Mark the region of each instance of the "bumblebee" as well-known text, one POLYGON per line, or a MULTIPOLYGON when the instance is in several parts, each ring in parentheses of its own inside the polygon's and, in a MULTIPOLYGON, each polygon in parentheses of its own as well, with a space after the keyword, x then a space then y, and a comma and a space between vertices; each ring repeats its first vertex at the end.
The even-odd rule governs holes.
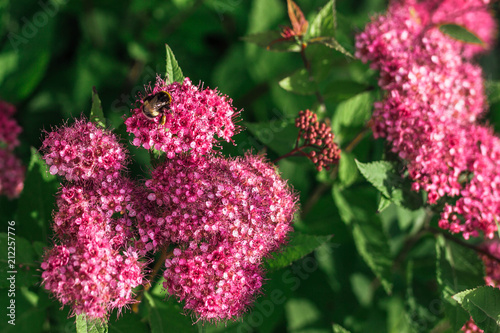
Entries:
POLYGON ((166 91, 161 91, 155 94, 147 96, 142 100, 143 103, 141 108, 142 112, 146 118, 150 119, 154 119, 161 115, 160 125, 164 125, 166 121, 165 111, 166 112, 169 110, 172 99, 171 95, 166 91))

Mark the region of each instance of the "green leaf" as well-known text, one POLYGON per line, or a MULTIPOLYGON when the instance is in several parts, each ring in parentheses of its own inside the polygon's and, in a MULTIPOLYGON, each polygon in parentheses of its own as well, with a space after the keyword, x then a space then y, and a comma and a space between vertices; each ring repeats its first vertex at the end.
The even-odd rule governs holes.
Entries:
POLYGON ((106 120, 104 116, 100 98, 99 97, 97 91, 95 87, 93 87, 92 96, 92 106, 90 114, 90 121, 103 128, 107 127, 106 126, 106 120))
MULTIPOLYGON (((260 142, 280 155, 284 155, 292 150, 298 134, 298 130, 295 126, 294 119, 286 119, 284 120, 272 120, 267 122, 253 123, 244 123, 243 126, 247 128, 249 132, 253 134, 260 142)), ((248 146, 249 143, 253 146, 256 146, 255 142, 237 142, 239 147, 243 147, 248 146)))
POLYGON ((9 42, 4 44, 9 46, 3 48, 1 53, 9 55, 8 60, 10 63, 15 62, 16 66, 0 70, 5 75, 0 75, 1 98, 13 102, 19 101, 29 96, 38 85, 43 78, 49 65, 51 55, 53 54, 52 43, 55 25, 52 19, 46 24, 38 28, 31 23, 32 28, 27 24, 18 25, 23 28, 18 31, 10 31, 6 36, 9 42), (29 34, 24 30, 30 28, 29 34))
POLYGON ((380 198, 379 204, 377 210, 378 213, 380 213, 386 209, 388 207, 389 207, 392 202, 390 201, 392 200, 387 199, 385 196, 381 195, 380 198))
POLYGON ((351 332, 341 326, 337 324, 333 324, 332 327, 333 332, 336 333, 349 333, 351 332))
POLYGON ((310 44, 320 44, 324 45, 341 53, 350 58, 354 59, 354 56, 347 50, 333 37, 317 37, 310 40, 309 41, 310 44))
POLYGON ((357 179, 359 177, 359 173, 356 164, 354 156, 352 153, 341 151, 341 157, 339 161, 339 171, 338 176, 340 181, 343 186, 347 187, 354 183, 357 179))
POLYGON ((129 311, 123 311, 121 315, 115 320, 111 319, 108 323, 109 327, 109 333, 127 333, 131 332, 136 333, 146 333, 150 332, 149 328, 148 328, 147 324, 141 321, 142 319, 140 315, 129 311))
POLYGON ((488 80, 490 81, 485 81, 486 93, 487 91, 489 105, 490 104, 496 103, 500 101, 500 81, 494 81, 488 80))
POLYGON ((352 192, 347 190, 341 191, 338 186, 334 186, 332 192, 334 200, 339 210, 340 215, 344 223, 352 228, 352 233, 357 250, 366 263, 372 270, 379 279, 387 293, 390 294, 392 290, 392 283, 390 282, 392 278, 392 259, 390 253, 389 242, 385 233, 384 233, 381 221, 378 216, 367 211, 367 199, 363 197, 363 193, 358 191, 352 192))
POLYGON ((171 82, 176 82, 181 83, 184 81, 184 77, 181 69, 179 65, 178 64, 173 52, 167 43, 166 45, 165 43, 166 51, 166 73, 168 82, 173 83, 171 82))
POLYGON ((343 101, 353 97, 364 92, 370 88, 365 84, 354 81, 346 80, 339 80, 337 81, 333 81, 328 83, 328 85, 325 89, 323 95, 325 99, 335 101, 343 101))
POLYGON ((459 330, 470 317, 452 298, 452 296, 463 290, 473 288, 478 286, 484 284, 483 276, 484 272, 484 267, 476 252, 472 250, 459 245, 440 236, 439 236, 436 243, 437 261, 436 260, 437 280, 440 288, 446 314, 455 331, 459 330))
POLYGON ((373 107, 374 97, 372 93, 368 92, 363 92, 340 103, 337 107, 331 121, 333 131, 337 139, 343 142, 348 138, 359 131, 371 117, 371 112, 373 107))
POLYGON ((439 26, 439 30, 443 33, 451 37, 452 38, 466 43, 483 45, 485 44, 477 35, 469 30, 463 26, 455 24, 443 24, 439 26))
POLYGON ((334 38, 336 26, 336 17, 335 0, 331 0, 321 9, 312 22, 309 28, 308 32, 306 36, 306 40, 310 38, 330 36, 334 38))
POLYGON ((300 259, 307 255, 326 242, 331 239, 332 236, 325 236, 309 235, 298 232, 293 232, 289 243, 282 249, 278 252, 274 254, 272 259, 267 259, 265 265, 270 270, 274 270, 288 266, 295 261, 300 259))
MULTIPOLYGON (((23 286, 29 286, 39 283, 39 275, 36 271, 39 264, 35 261, 36 259, 34 250, 30 242, 24 238, 18 235, 18 230, 16 225, 10 226, 10 229, 6 223, 4 230, 8 233, 0 233, 0 244, 6 247, 4 251, 0 253, 0 276, 9 276, 13 271, 16 276, 16 284, 23 286)), ((7 288, 9 284, 8 280, 4 278, 0 280, 0 288, 7 288)))
POLYGON ((20 196, 17 214, 16 228, 18 235, 26 238, 30 241, 46 241, 48 237, 48 232, 49 226, 52 220, 52 210, 54 206, 56 192, 59 185, 56 176, 51 175, 47 170, 47 166, 36 149, 31 147, 31 158, 27 172, 23 191, 20 196))
POLYGON ((469 312, 477 326, 486 332, 496 333, 500 331, 500 289, 488 286, 483 286, 472 290, 467 290, 453 296, 454 299, 465 309, 469 312))
POLYGON ((77 333, 107 333, 108 331, 108 326, 106 321, 102 320, 94 320, 88 319, 86 315, 82 314, 76 316, 76 329, 77 333))
POLYGON ((290 76, 283 79, 279 82, 280 87, 288 91, 301 95, 310 95, 314 93, 317 89, 317 85, 315 81, 310 78, 309 72, 305 69, 300 69, 290 76))
POLYGON ((279 31, 269 31, 265 32, 261 32, 248 35, 241 38, 243 41, 255 44, 263 48, 271 51, 284 52, 300 52, 301 49, 299 44, 294 40, 283 40, 283 39, 279 31))
POLYGON ((362 163, 356 160, 356 163, 362 175, 378 190, 388 199, 397 205, 399 205, 414 210, 420 208, 423 204, 422 196, 411 190, 411 181, 402 177, 396 170, 394 164, 386 161, 379 161, 368 163, 362 163))
POLYGON ((152 333, 177 332, 193 332, 195 328, 192 324, 191 320, 186 316, 181 314, 182 310, 179 304, 172 299, 164 300, 154 296, 145 291, 144 295, 149 314, 148 318, 152 333))

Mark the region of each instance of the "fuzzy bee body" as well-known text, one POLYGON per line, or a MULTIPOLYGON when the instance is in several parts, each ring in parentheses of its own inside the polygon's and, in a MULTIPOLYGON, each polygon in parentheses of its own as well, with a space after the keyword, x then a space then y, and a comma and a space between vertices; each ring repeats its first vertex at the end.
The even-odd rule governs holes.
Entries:
POLYGON ((169 110, 172 99, 171 95, 165 91, 161 91, 157 93, 146 97, 142 100, 143 104, 141 108, 142 112, 146 118, 150 119, 154 119, 161 115, 162 117, 160 121, 161 125, 165 124, 166 119, 165 112, 169 110))

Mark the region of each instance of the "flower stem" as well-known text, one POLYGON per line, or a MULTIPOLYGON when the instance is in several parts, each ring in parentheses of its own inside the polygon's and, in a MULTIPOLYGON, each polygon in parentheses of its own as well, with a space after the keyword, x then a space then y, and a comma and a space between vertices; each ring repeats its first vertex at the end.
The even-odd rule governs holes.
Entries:
POLYGON ((159 271, 164 264, 165 260, 172 255, 172 252, 167 253, 166 248, 163 248, 161 252, 160 258, 157 260, 149 276, 149 281, 138 293, 135 299, 136 299, 136 304, 135 302, 132 306, 132 310, 134 313, 138 313, 140 304, 144 295, 144 293, 150 289, 152 285, 152 283, 159 271))

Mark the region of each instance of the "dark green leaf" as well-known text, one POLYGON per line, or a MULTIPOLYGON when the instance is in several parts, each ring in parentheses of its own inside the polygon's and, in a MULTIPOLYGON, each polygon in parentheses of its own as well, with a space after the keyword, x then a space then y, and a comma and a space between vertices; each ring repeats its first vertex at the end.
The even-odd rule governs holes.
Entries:
POLYGON ((107 333, 108 331, 108 326, 106 321, 102 320, 94 320, 88 319, 86 315, 82 314, 76 316, 76 329, 77 333, 107 333))
POLYGON ((129 311, 125 311, 124 314, 119 316, 116 320, 110 319, 108 323, 109 327, 108 329, 110 333, 127 333, 131 332, 136 333, 146 333, 150 331, 147 325, 141 321, 140 315, 129 311))
POLYGON ((484 284, 483 276, 484 270, 482 263, 476 252, 472 250, 459 245, 440 236, 437 240, 436 245, 437 259, 436 263, 437 273, 437 280, 439 284, 446 314, 452 326, 457 332, 470 317, 451 297, 461 291, 475 287, 484 284))
POLYGON ((389 199, 396 204, 411 209, 419 209, 423 204, 422 196, 411 190, 411 184, 410 180, 403 178, 400 174, 396 172, 395 167, 392 163, 385 161, 379 161, 368 163, 363 163, 356 161, 358 168, 363 176, 378 190, 388 199, 389 199))
POLYGON ((105 128, 106 126, 106 121, 104 116, 102 107, 101 102, 96 89, 97 88, 93 87, 92 96, 92 106, 90 114, 90 120, 98 126, 105 128))
POLYGON ((2 53, 10 55, 6 60, 10 61, 12 65, 15 60, 15 65, 4 69, 0 69, 0 74, 3 70, 4 76, 0 75, 0 84, 2 87, 0 95, 2 99, 14 102, 19 101, 27 97, 38 85, 47 70, 52 52, 51 45, 54 33, 54 21, 49 19, 49 22, 40 28, 35 27, 32 22, 22 24, 20 31, 9 31, 7 38, 9 47, 3 48, 2 53))
MULTIPOLYGON (((284 155, 292 150, 298 134, 298 130, 295 126, 293 119, 288 119, 284 120, 272 120, 268 122, 254 123, 244 123, 243 125, 261 142, 266 146, 273 150, 280 155, 284 155)), ((248 142, 239 142, 237 146, 248 146, 248 142)), ((255 144, 250 145, 255 147, 255 144)))
POLYGON ((278 252, 274 254, 272 259, 268 259, 265 264, 268 269, 274 270, 285 267, 302 258, 329 240, 333 236, 320 236, 303 234, 299 232, 293 232, 289 243, 282 249, 278 252))
POLYGON ((173 52, 167 43, 166 45, 165 43, 166 51, 166 74, 167 78, 170 83, 174 82, 178 82, 181 83, 184 81, 184 77, 181 69, 179 65, 178 64, 173 52))
POLYGON ((312 94, 317 90, 317 86, 316 82, 310 78, 309 72, 305 69, 301 69, 296 72, 290 76, 283 79, 278 84, 284 89, 291 92, 301 95, 308 95, 312 94))
POLYGON ((261 47, 271 51, 286 52, 300 52, 301 49, 299 44, 294 40, 284 40, 279 31, 268 31, 266 32, 261 32, 252 34, 242 37, 243 41, 255 44, 261 47))
POLYGON ((336 25, 335 0, 331 0, 321 9, 312 22, 306 35, 307 39, 306 40, 310 38, 332 36, 330 37, 334 37, 335 33, 336 25))
POLYGON ((483 286, 475 289, 464 291, 453 296, 456 301, 461 304, 463 308, 469 312, 477 326, 486 332, 496 333, 500 331, 500 289, 488 286, 483 286))
POLYGON ((331 121, 333 131, 337 139, 342 142, 354 132, 359 131, 371 117, 371 112, 373 107, 374 97, 372 93, 368 92, 363 92, 340 103, 337 107, 331 121))
POLYGON ((365 84, 359 83, 354 81, 344 80, 335 81, 329 82, 323 94, 326 99, 336 101, 343 101, 347 99, 351 98, 366 91, 369 87, 365 84))
POLYGON ((20 196, 17 214, 16 228, 18 231, 18 235, 25 237, 30 241, 46 241, 48 236, 48 229, 52 219, 52 210, 54 207, 55 196, 59 183, 55 176, 49 174, 45 163, 36 149, 31 147, 31 158, 27 172, 23 191, 20 196))
POLYGON ((320 44, 324 45, 341 53, 350 58, 354 59, 354 56, 347 50, 333 37, 317 37, 310 40, 309 39, 309 43, 314 44, 320 44))
POLYGON ((148 318, 152 333, 177 332, 193 332, 195 328, 188 316, 181 314, 182 310, 179 304, 175 303, 173 299, 167 300, 163 300, 146 292, 144 293, 145 299, 149 313, 148 318))
POLYGON ((386 235, 383 230, 381 221, 377 216, 367 211, 366 201, 359 192, 342 191, 334 185, 332 194, 342 219, 346 224, 352 228, 352 232, 355 244, 358 251, 366 263, 380 280, 386 292, 390 294, 392 289, 392 283, 390 282, 392 278, 392 259, 390 253, 389 242, 386 235), (347 199, 344 194, 350 195, 347 199))
POLYGON ((439 26, 439 30, 452 38, 466 43, 484 45, 484 43, 477 35, 466 28, 460 25, 454 24, 443 24, 439 26))

